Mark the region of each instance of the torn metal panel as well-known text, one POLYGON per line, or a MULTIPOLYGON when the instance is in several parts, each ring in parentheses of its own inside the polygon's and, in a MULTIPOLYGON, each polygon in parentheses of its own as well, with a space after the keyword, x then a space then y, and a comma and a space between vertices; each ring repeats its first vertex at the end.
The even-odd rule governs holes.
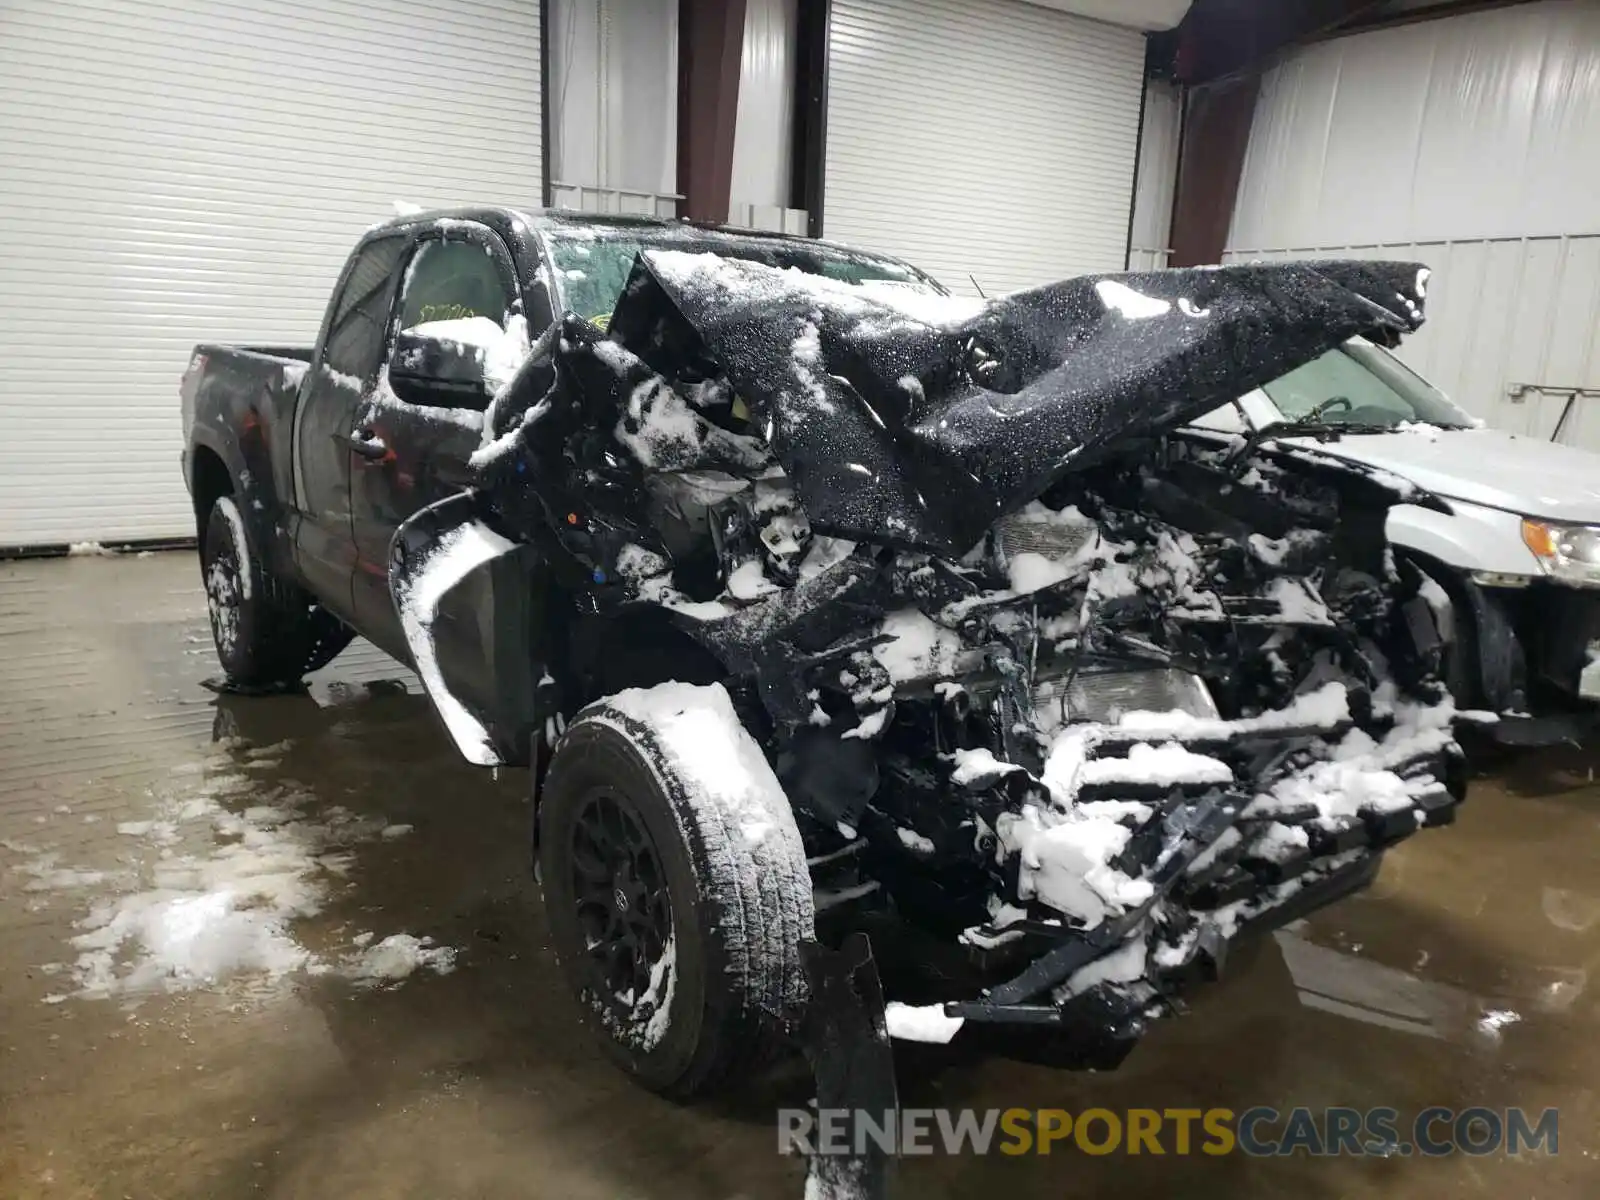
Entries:
POLYGON ((1119 442, 1176 427, 1359 334, 1388 345, 1421 323, 1420 265, 1343 262, 1263 265, 1080 278, 999 298, 960 320, 942 320, 946 305, 906 304, 904 294, 855 288, 756 263, 654 250, 644 254, 609 326, 620 345, 669 378, 715 370, 742 396, 817 530, 846 538, 884 540, 946 554, 966 552, 998 517, 1028 502, 1068 473, 1096 462, 1119 442))
POLYGON ((397 531, 390 561, 390 588, 411 657, 423 686, 459 752, 474 765, 493 766, 526 758, 526 747, 517 736, 519 717, 532 707, 515 682, 527 674, 521 668, 528 652, 526 611, 510 611, 510 604, 527 598, 522 578, 495 580, 496 568, 525 549, 481 522, 475 497, 466 492, 422 509, 397 531), (466 618, 475 626, 480 613, 501 637, 492 645, 488 668, 472 673, 460 670, 462 638, 442 639, 438 627, 448 604, 467 608, 466 618), (486 695, 474 695, 466 681, 476 678, 486 695), (516 659, 517 670, 507 671, 505 659, 516 659))

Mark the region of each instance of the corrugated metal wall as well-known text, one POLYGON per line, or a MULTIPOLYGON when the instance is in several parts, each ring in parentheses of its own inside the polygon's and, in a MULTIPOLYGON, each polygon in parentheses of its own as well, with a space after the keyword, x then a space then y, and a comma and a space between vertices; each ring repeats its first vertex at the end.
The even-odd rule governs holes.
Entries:
MULTIPOLYGON (((678 0, 549 0, 552 206, 585 211, 642 213, 670 217, 676 214, 678 0)), ((536 0, 525 0, 526 6, 537 11, 536 0)))
POLYGON ((1572 404, 1559 440, 1600 450, 1600 6, 1587 0, 1565 0, 1499 9, 1342 38, 1300 50, 1263 80, 1226 259, 1334 256, 1416 258, 1434 268, 1428 323, 1400 352, 1474 414, 1503 429, 1549 438, 1574 388, 1591 389, 1572 404))
POLYGON ((1170 251, 1170 232, 1181 135, 1182 93, 1176 84, 1152 78, 1145 83, 1144 113, 1139 144, 1137 179, 1127 266, 1133 270, 1150 270, 1166 267, 1170 251))
POLYGON ((789 207, 792 166, 792 135, 795 104, 794 74, 796 60, 797 0, 747 0, 731 176, 731 201, 735 211, 750 205, 769 211, 789 207))
POLYGON ((1080 273, 1121 269, 1125 261, 1145 42, 1137 31, 1010 0, 834 0, 831 23, 824 217, 825 236, 904 256, 957 290, 972 291, 969 274, 991 295, 1080 273))
POLYGON ((541 178, 539 5, 517 0, 409 4, 403 14, 355 0, 168 0, 152 6, 113 0, 7 0, 0 14, 0 470, 0 546, 193 535, 193 519, 180 474, 179 381, 195 342, 311 343, 343 260, 366 225, 392 214, 392 201, 537 203, 541 178))

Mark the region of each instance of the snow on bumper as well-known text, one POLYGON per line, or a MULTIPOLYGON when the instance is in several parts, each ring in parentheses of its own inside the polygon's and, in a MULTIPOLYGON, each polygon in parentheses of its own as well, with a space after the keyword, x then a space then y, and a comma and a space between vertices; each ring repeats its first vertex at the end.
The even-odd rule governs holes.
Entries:
POLYGON ((1114 724, 1073 726, 1058 736, 1041 776, 995 760, 980 774, 968 758, 957 755, 951 784, 1008 789, 1029 798, 999 819, 996 861, 1014 870, 1016 905, 999 905, 996 919, 963 935, 969 946, 991 949, 1021 940, 1047 949, 1018 977, 981 1000, 947 1005, 950 1016, 1040 1024, 1053 1007, 1060 1014, 1076 1004, 1115 1008, 1135 1024, 1195 975, 1215 973, 1230 941, 1252 926, 1279 924, 1371 882, 1383 849, 1423 827, 1450 822, 1462 790, 1442 782, 1459 778, 1450 704, 1395 706, 1380 737, 1353 726, 1343 684, 1328 684, 1276 713, 1234 721, 1183 719, 1183 714, 1130 713, 1114 724))

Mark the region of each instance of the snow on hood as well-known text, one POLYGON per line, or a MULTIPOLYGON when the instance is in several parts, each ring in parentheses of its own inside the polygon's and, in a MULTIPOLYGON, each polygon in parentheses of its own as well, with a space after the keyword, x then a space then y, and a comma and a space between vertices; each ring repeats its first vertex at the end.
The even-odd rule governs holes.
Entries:
POLYGON ((1026 505, 1068 472, 1092 464, 1127 439, 1169 430, 1359 334, 1388 345, 1422 322, 1417 264, 1354 262, 1282 263, 1083 277, 981 302, 895 288, 862 288, 801 272, 716 255, 646 250, 641 256, 609 324, 611 338, 668 381, 680 380, 686 363, 725 374, 794 485, 816 531, 958 555, 973 545, 999 516, 1026 505))

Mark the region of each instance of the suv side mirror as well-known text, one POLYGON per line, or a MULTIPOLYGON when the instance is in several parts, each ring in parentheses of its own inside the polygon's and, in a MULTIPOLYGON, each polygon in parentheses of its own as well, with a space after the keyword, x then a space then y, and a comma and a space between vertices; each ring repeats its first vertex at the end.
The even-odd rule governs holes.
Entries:
POLYGON ((390 385, 401 400, 422 406, 464 408, 483 412, 490 398, 484 379, 484 348, 472 342, 427 331, 420 327, 398 333, 388 372, 390 385))

